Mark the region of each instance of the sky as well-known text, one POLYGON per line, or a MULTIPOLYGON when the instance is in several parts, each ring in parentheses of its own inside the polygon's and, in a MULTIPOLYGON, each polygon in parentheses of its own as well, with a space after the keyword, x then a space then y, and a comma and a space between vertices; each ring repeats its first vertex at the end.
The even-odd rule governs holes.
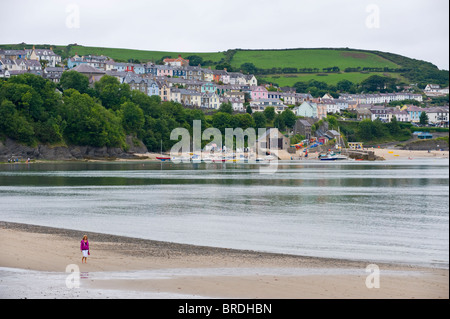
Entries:
POLYGON ((22 43, 65 45, 72 43, 88 46, 183 52, 214 52, 237 48, 250 49, 319 48, 325 47, 376 50, 394 53, 430 62, 442 69, 449 70, 449 0, 251 0, 50 0, 35 1, 21 0, 19 5, 14 4, 13 14, 8 14, 12 1, 5 2, 0 19, 0 44, 22 43))

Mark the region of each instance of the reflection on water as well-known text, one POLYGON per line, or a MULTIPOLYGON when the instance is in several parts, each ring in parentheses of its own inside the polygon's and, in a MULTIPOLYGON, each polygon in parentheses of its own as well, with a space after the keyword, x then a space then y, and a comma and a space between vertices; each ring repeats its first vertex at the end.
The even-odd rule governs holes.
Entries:
POLYGON ((276 174, 260 174, 258 165, 234 164, 182 164, 145 162, 63 163, 0 166, 0 220, 10 221, 168 241, 220 247, 237 248, 315 256, 431 264, 448 267, 448 244, 449 168, 447 159, 418 161, 325 163, 316 162, 302 163, 280 163, 276 174))

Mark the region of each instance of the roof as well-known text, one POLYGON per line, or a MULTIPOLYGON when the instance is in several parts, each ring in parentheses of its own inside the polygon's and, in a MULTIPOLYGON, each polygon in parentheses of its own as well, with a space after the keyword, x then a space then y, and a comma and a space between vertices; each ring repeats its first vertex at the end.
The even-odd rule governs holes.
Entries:
POLYGON ((339 136, 340 134, 338 131, 334 130, 328 130, 327 133, 329 133, 335 136, 339 136))
POLYGON ((87 64, 81 64, 76 67, 75 66, 72 70, 76 71, 80 73, 99 74, 104 74, 107 72, 98 69, 94 67, 87 64))
POLYGON ((303 119, 299 119, 298 121, 297 119, 297 122, 302 124, 304 126, 311 127, 312 125, 307 121, 303 119))
POLYGON ((189 62, 189 60, 182 58, 179 54, 177 58, 166 58, 162 61, 165 62, 169 63, 172 62, 189 62))
POLYGON ((359 114, 372 114, 372 111, 368 108, 358 108, 357 110, 356 108, 356 113, 359 114))
POLYGON ((420 107, 414 105, 410 105, 407 107, 407 111, 410 112, 411 112, 415 111, 420 112, 424 111, 424 109, 420 107))

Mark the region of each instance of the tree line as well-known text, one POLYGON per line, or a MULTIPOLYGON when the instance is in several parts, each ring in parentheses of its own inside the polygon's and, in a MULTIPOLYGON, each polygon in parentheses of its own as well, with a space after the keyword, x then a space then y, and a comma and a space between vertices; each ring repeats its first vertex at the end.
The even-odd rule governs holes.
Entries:
MULTIPOLYGON (((321 97, 327 93, 336 98, 338 98, 340 94, 345 93, 355 94, 362 93, 392 93, 398 91, 397 85, 401 87, 401 84, 397 79, 389 77, 376 75, 373 75, 359 83, 355 83, 345 79, 340 81, 335 84, 329 84, 325 82, 316 80, 302 81, 296 82, 293 86, 297 93, 310 93, 315 98, 321 97)), ((275 82, 271 84, 278 86, 275 82)))

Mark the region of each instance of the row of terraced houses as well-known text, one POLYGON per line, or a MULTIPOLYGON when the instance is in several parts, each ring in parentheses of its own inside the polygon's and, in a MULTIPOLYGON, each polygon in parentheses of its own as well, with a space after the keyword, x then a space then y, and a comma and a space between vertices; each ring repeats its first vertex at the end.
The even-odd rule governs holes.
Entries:
MULTIPOLYGON (((128 63, 116 62, 109 57, 92 55, 82 56, 76 55, 68 59, 66 68, 61 67, 61 57, 57 55, 50 49, 34 49, 30 50, 0 50, 0 78, 27 72, 39 74, 57 83, 61 75, 66 70, 73 70, 84 74, 89 77, 91 84, 99 80, 102 76, 107 75, 116 77, 120 83, 128 83, 132 90, 138 90, 150 96, 159 96, 162 101, 175 101, 189 107, 196 107, 210 109, 218 109, 222 103, 230 103, 236 112, 245 112, 245 105, 247 101, 254 112, 262 111, 269 106, 274 107, 278 113, 290 107, 297 116, 311 117, 321 119, 325 117, 330 113, 337 113, 347 110, 356 112, 358 120, 369 118, 373 120, 377 118, 389 122, 394 116, 401 121, 418 121, 418 111, 412 106, 400 108, 386 108, 380 112, 380 105, 384 105, 393 101, 412 100, 422 101, 422 95, 408 92, 377 94, 342 94, 336 99, 327 94, 321 98, 315 99, 308 93, 297 93, 291 88, 275 89, 267 85, 259 85, 255 76, 251 74, 244 74, 240 72, 231 72, 189 65, 189 60, 180 57, 163 59, 164 65, 149 63, 128 63), (40 60, 47 61, 44 69, 41 65, 40 60)), ((430 112, 431 118, 442 119, 448 119, 448 108, 444 107, 439 115, 433 116, 434 112, 430 112)), ((427 91, 436 86, 428 85, 427 91)), ((438 92, 449 92, 445 89, 438 92)))

